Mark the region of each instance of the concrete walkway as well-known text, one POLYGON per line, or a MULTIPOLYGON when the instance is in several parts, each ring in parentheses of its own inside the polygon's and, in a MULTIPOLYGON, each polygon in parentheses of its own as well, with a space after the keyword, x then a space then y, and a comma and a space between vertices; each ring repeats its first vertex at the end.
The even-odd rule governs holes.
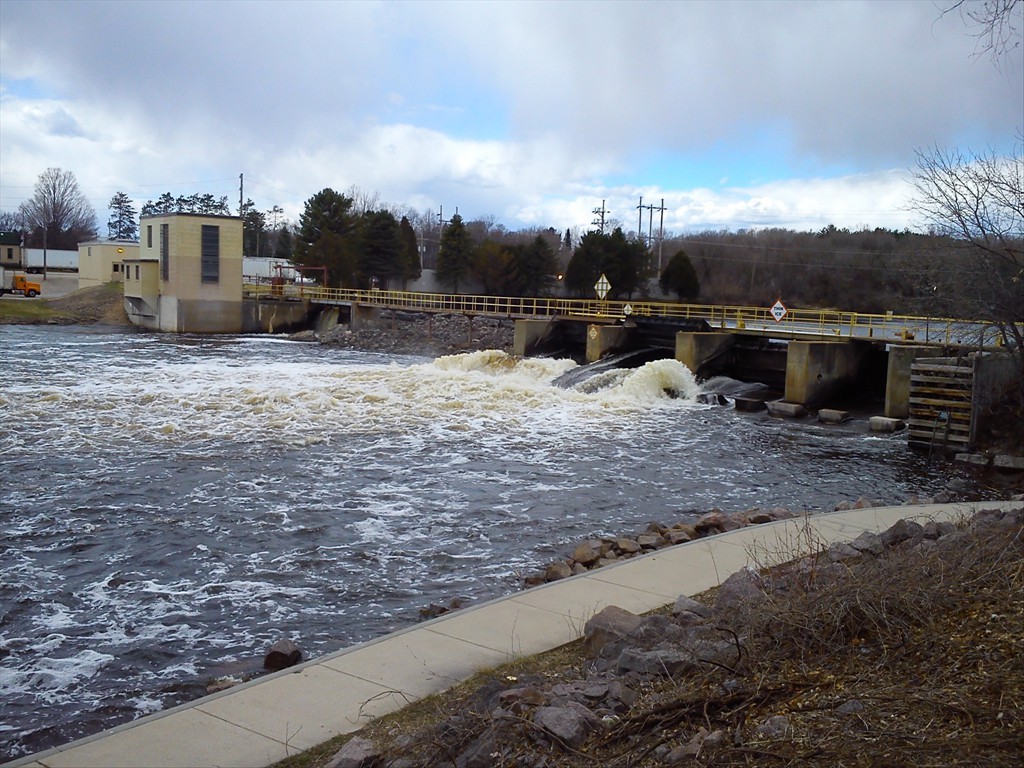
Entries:
POLYGON ((268 765, 341 734, 356 731, 371 720, 431 694, 438 693, 481 671, 519 657, 536 654, 578 639, 589 616, 612 604, 639 614, 670 604, 681 594, 693 596, 715 586, 747 564, 775 564, 837 541, 850 541, 866 530, 880 532, 901 518, 957 521, 985 508, 1021 509, 1022 501, 876 508, 824 514, 745 528, 658 551, 577 576, 467 608, 348 649, 59 747, 6 764, 31 768, 251 768, 268 765))

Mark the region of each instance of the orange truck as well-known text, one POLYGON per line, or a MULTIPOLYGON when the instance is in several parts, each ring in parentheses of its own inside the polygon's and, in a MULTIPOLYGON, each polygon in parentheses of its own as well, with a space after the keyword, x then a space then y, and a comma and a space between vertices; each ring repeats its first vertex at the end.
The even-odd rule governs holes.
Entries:
POLYGON ((29 281, 25 275, 16 273, 10 270, 0 268, 0 296, 8 293, 22 295, 30 298, 35 297, 41 294, 41 287, 39 283, 29 281))

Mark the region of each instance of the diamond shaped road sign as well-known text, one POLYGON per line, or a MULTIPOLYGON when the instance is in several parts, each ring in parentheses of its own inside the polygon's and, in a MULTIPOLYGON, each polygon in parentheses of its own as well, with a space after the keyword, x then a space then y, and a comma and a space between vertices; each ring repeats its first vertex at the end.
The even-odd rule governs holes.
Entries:
POLYGON ((606 297, 611 287, 607 277, 602 273, 594 287, 599 299, 604 300, 606 297))
POLYGON ((783 318, 787 315, 788 311, 784 304, 783 304, 780 299, 774 303, 770 309, 770 313, 776 322, 781 322, 783 318))

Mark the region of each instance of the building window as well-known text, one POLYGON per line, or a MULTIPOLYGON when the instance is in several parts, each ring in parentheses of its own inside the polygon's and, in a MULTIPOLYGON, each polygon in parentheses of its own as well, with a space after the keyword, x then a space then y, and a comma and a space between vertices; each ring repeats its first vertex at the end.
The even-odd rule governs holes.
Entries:
POLYGON ((139 280, 140 278, 140 267, 139 265, 135 265, 135 280, 139 280))
POLYGON ((147 247, 151 249, 153 247, 152 230, 152 225, 147 225, 147 247))
POLYGON ((160 256, 161 278, 164 282, 169 280, 169 224, 160 224, 160 256))
POLYGON ((214 283, 219 282, 219 227, 212 225, 202 225, 201 240, 201 282, 206 283, 214 283))

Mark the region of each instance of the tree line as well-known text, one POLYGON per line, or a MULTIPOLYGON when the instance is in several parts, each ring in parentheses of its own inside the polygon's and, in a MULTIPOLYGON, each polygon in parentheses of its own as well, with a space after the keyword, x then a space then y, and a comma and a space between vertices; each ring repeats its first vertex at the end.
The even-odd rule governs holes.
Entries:
MULTIPOLYGON (((972 154, 937 149, 920 153, 913 178, 917 194, 916 210, 930 223, 928 233, 879 229, 847 230, 830 225, 815 233, 778 228, 674 234, 654 244, 621 228, 560 235, 553 227, 510 231, 490 218, 472 220, 387 206, 353 187, 343 194, 327 187, 309 198, 297 223, 287 222, 280 207, 260 212, 251 199, 242 206, 244 255, 285 257, 300 265, 327 267, 327 281, 332 286, 396 288, 419 278, 423 269, 434 269, 438 283, 452 292, 479 292, 492 295, 566 295, 592 298, 596 281, 603 273, 611 284, 610 298, 674 298, 722 305, 767 306, 779 298, 792 307, 831 308, 862 312, 893 312, 983 319, 1002 323, 1010 347, 1024 347, 1024 224, 1022 140, 1012 155, 972 154)), ((25 232, 29 247, 71 248, 96 236, 95 215, 70 172, 52 168, 41 174, 34 194, 15 215, 3 214, 0 229, 25 232)), ((177 196, 165 193, 141 206, 141 215, 178 212, 231 215, 227 198, 204 194, 177 196)), ((129 240, 138 238, 138 216, 132 199, 118 191, 109 203, 108 237, 129 240)))

